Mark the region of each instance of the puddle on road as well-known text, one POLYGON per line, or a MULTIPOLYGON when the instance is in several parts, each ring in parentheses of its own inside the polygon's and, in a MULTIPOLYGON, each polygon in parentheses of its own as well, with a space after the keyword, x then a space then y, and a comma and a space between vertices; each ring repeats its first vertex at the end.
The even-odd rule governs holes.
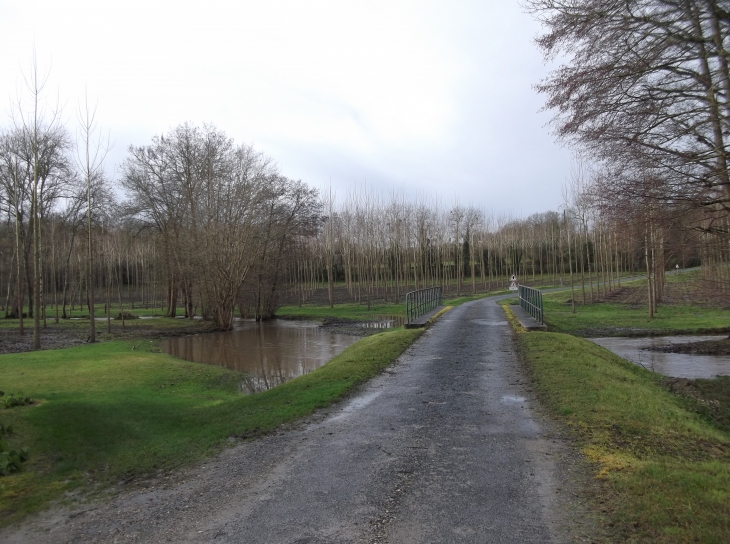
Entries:
POLYGON ((505 320, 500 321, 498 320, 476 319, 471 319, 470 321, 477 324, 485 326, 505 326, 509 323, 505 320))
POLYGON ((209 333, 163 340, 161 344, 162 351, 179 358, 195 362, 218 365, 247 374, 241 386, 243 392, 252 393, 269 389, 286 381, 316 369, 360 339, 359 337, 333 333, 322 329, 317 322, 276 320, 257 322, 249 320, 235 322, 235 329, 229 332, 209 333))
POLYGON ((360 409, 364 408, 377 398, 381 393, 381 391, 377 391, 358 397, 354 399, 344 407, 340 413, 328 419, 329 422, 336 421, 345 417, 360 409))
POLYGON ((669 337, 635 338, 624 337, 600 338, 588 339, 593 342, 611 351, 617 355, 633 363, 666 376, 672 377, 694 379, 702 378, 707 379, 723 375, 730 375, 730 356, 700 355, 689 354, 669 353, 650 351, 645 348, 726 338, 724 336, 673 336, 669 337))
POLYGON ((501 401, 504 403, 509 404, 513 404, 522 403, 526 401, 526 397, 507 395, 503 396, 502 395, 501 401))

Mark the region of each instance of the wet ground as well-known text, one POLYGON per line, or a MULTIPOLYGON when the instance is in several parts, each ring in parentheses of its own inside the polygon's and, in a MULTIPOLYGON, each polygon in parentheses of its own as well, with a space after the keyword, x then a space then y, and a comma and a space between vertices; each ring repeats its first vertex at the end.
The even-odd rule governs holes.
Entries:
POLYGON ((633 363, 666 376, 675 378, 704 379, 730 375, 730 355, 698 354, 696 346, 711 343, 723 342, 726 337, 712 336, 671 336, 668 337, 632 338, 624 337, 594 338, 590 340, 633 363))
MULTIPOLYGON (((111 334, 107 333, 105 325, 97 324, 97 341, 154 339, 183 336, 209 331, 213 329, 213 322, 208 323, 197 323, 186 326, 180 326, 173 328, 157 328, 153 326, 129 326, 124 329, 114 326, 111 334)), ((88 319, 78 321, 78 326, 71 327, 63 326, 55 326, 51 324, 41 332, 41 349, 56 349, 77 346, 88 342, 89 337, 88 324, 88 319)), ((16 330, 0 330, 0 354, 26 352, 31 351, 33 335, 32 327, 26 329, 25 334, 21 337, 16 330)))
MULTIPOLYGON (((88 338, 88 329, 81 330, 55 329, 51 328, 43 331, 42 336, 42 349, 54 349, 71 347, 80 345, 86 342, 88 338)), ((27 352, 32 350, 33 333, 32 326, 25 330, 24 335, 19 335, 17 329, 0 331, 0 354, 27 352)))
MULTIPOLYGON (((135 326, 124 329, 119 328, 120 321, 116 321, 111 334, 106 332, 106 318, 97 318, 97 341, 150 339, 182 337, 214 331, 213 321, 192 323, 188 326, 178 326, 174 328, 158 327, 155 322, 160 320, 162 316, 141 316, 139 320, 147 323, 143 326, 136 322, 135 326)), ((88 319, 72 318, 68 322, 73 322, 75 326, 58 326, 49 321, 49 326, 41 331, 41 349, 54 349, 71 347, 81 345, 89 340, 88 319)), ((391 326, 401 326, 403 318, 393 316, 380 316, 383 318, 370 321, 359 321, 327 318, 320 325, 322 329, 332 333, 360 337, 378 333, 391 326)), ((26 332, 22 336, 17 333, 17 329, 0 329, 0 354, 26 352, 32 350, 32 324, 26 324, 26 332)), ((177 319, 185 319, 181 315, 177 319)))
POLYGON ((402 326, 406 320, 403 316, 383 315, 379 316, 370 316, 371 320, 361 321, 341 318, 329 317, 324 318, 320 326, 325 330, 337 333, 363 337, 382 332, 389 328, 402 326))
POLYGON ((646 349, 657 351, 668 353, 681 353, 699 355, 707 355, 730 356, 730 337, 713 337, 712 339, 676 344, 676 343, 660 346, 653 346, 646 349))
POLYGON ((320 322, 304 321, 276 320, 266 321, 243 320, 235 322, 233 331, 209 333, 165 339, 160 342, 162 352, 190 361, 221 366, 244 373, 246 377, 241 384, 241 390, 249 394, 269 389, 320 367, 358 340, 356 336, 338 333, 320 326, 320 322))
POLYGON ((529 381, 516 357, 508 324, 493 298, 468 303, 447 313, 390 367, 351 398, 279 434, 239 444, 190 471, 138 485, 105 504, 86 504, 46 512, 18 528, 0 531, 0 542, 218 542, 222 543, 459 542, 566 542, 580 539, 583 532, 592 533, 591 522, 573 494, 574 454, 559 431, 537 411, 529 381))

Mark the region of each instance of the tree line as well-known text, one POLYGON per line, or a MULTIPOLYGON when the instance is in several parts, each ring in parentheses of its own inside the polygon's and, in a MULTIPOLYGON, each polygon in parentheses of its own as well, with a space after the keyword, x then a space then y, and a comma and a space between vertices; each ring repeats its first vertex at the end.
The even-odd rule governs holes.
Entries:
MULTIPOLYGON (((577 151, 582 189, 605 216, 634 219, 642 228, 635 234, 642 239, 651 275, 662 268, 662 247, 670 230, 695 239, 703 255, 706 278, 720 290, 728 293, 728 252, 730 241, 730 174, 728 167, 730 121, 730 8, 726 2, 713 0, 527 0, 526 5, 546 31, 535 40, 547 60, 560 59, 563 63, 536 86, 546 97, 546 109, 554 111, 553 126, 556 136, 577 151)), ((661 287, 652 286, 650 277, 649 296, 660 297, 661 287)))
MULTIPOLYGON (((410 200, 396 193, 385 197, 363 187, 352 191, 338 201, 330 194, 323 199, 324 219, 321 230, 299 240, 296 259, 290 263, 287 275, 290 279, 289 300, 300 304, 312 300, 322 301, 322 289, 327 291, 325 299, 331 305, 335 304, 334 286, 344 285, 347 300, 369 305, 372 300, 402 302, 405 291, 440 285, 448 294, 457 296, 506 288, 510 275, 516 275, 522 284, 577 286, 571 300, 585 303, 603 298, 621 285, 621 278, 629 274, 642 274, 649 278, 648 304, 652 314, 663 295, 666 271, 678 265, 683 268, 703 264, 708 271, 715 263, 728 263, 728 253, 718 253, 715 245, 707 243, 708 237, 692 228, 693 223, 653 223, 651 236, 646 236, 643 214, 615 215, 600 197, 581 163, 577 162, 570 182, 564 188, 564 202, 560 210, 535 214, 525 218, 489 215, 480 209, 458 205, 442 206, 435 200, 410 200)), ((722 273, 726 290, 730 284, 726 265, 722 273)))
POLYGON ((496 215, 456 203, 444 207, 437 199, 378 194, 363 186, 338 197, 282 175, 271 158, 249 145, 238 144, 215 126, 182 124, 140 146, 131 146, 113 181, 105 163, 108 144, 86 100, 76 110, 76 128, 72 134, 58 108, 47 107, 43 80, 34 63, 27 78, 24 98, 13 104, 9 124, 0 127, 0 208, 3 213, 0 243, 0 302, 6 316, 19 319, 19 333, 25 334, 24 312, 32 321, 34 348, 40 347, 41 332, 48 320, 68 317, 72 308, 85 306, 90 316, 90 341, 95 341, 95 304, 103 303, 110 328, 111 307, 140 304, 159 308, 165 315, 204 316, 223 329, 231 328, 235 314, 266 320, 283 301, 302 304, 322 296, 330 305, 343 298, 369 305, 373 300, 402 301, 405 291, 437 285, 457 295, 505 287, 506 278, 514 273, 524 282, 578 285, 572 304, 602 296, 620 284, 622 274, 639 271, 647 277, 647 302, 651 316, 663 296, 666 269, 701 263, 706 280, 721 292, 730 292, 730 187, 726 141, 730 132, 730 75, 728 61, 730 17, 724 3, 713 0, 529 0, 526 5, 547 29, 536 41, 548 59, 560 57, 565 62, 537 86, 546 96, 557 136, 577 151, 560 209, 523 218, 496 215))
POLYGON ((655 223, 650 236, 646 236, 643 211, 619 216, 600 196, 579 162, 565 191, 563 209, 522 218, 489 215, 476 208, 458 205, 443 206, 435 199, 409 199, 395 192, 385 196, 363 186, 338 199, 331 191, 323 193, 280 174, 270 158, 248 145, 239 145, 215 127, 184 124, 142 146, 130 146, 117 181, 127 196, 121 202, 102 170, 87 167, 95 161, 72 161, 71 152, 80 153, 62 126, 38 139, 38 167, 31 141, 20 127, 9 127, 0 133, 0 172, 3 210, 0 279, 4 288, 4 315, 21 319, 27 301, 30 315, 41 324, 68 317, 72 307, 85 307, 93 317, 96 302, 103 303, 109 319, 112 305, 133 309, 136 305, 157 308, 165 315, 210 318, 221 329, 230 329, 235 314, 263 319, 273 316, 281 302, 304 304, 324 289, 328 303, 334 304, 336 287, 347 300, 369 305, 373 301, 401 302, 407 290, 439 285, 449 293, 459 295, 505 288, 510 275, 517 274, 522 283, 577 285, 580 292, 572 300, 595 300, 619 286, 623 274, 645 270, 650 279, 653 309, 661 298, 664 272, 675 265, 727 263, 727 256, 697 238, 689 225, 655 223), (38 291, 34 266, 34 228, 38 236, 38 291), (37 221, 27 211, 37 206, 37 221), (34 205, 35 171, 39 173, 34 205))

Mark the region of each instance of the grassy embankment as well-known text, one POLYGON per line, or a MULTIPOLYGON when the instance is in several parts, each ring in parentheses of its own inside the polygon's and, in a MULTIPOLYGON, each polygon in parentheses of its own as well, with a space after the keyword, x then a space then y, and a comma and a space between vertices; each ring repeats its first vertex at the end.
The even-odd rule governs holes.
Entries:
MULTIPOLYGON (((657 542, 728 542, 730 534, 730 378, 684 382, 696 395, 678 395, 672 381, 629 363, 587 340, 566 334, 550 332, 518 333, 518 343, 543 399, 552 412, 576 431, 583 452, 594 464, 598 486, 593 501, 616 541, 657 542)), ((575 315, 562 305, 560 316, 555 313, 564 294, 546 296, 546 319, 550 327, 581 333, 597 329, 597 324, 610 329, 639 329, 677 332, 723 329, 727 324, 727 312, 705 308, 700 310, 683 304, 660 306, 657 323, 650 322, 642 309, 616 303, 581 306, 575 315)))
MULTIPOLYGON (((326 305, 317 305, 305 304, 301 306, 282 306, 277 312, 277 317, 292 319, 305 319, 322 320, 326 318, 334 318, 358 321, 376 320, 383 316, 405 316, 405 303, 387 303, 371 304, 369 311, 366 304, 348 303, 344 304, 335 304, 333 309, 326 305)), ((443 298, 442 305, 453 307, 474 300, 497 294, 501 294, 510 291, 500 291, 483 294, 469 295, 451 298, 443 298)))
POLYGON ((128 342, 113 342, 62 349, 0 356, 0 388, 7 393, 27 395, 38 401, 36 405, 0 410, 0 421, 16 428, 9 441, 12 447, 30 447, 31 458, 22 471, 0 478, 0 525, 11 523, 61 497, 65 492, 89 482, 105 485, 183 466, 218 451, 230 436, 247 437, 269 431, 282 424, 307 415, 339 399, 354 387, 375 375, 391 362, 421 333, 417 330, 397 330, 366 337, 317 370, 270 390, 246 397, 237 392, 242 375, 222 368, 186 362, 155 352, 154 343, 135 341, 136 349, 128 342))

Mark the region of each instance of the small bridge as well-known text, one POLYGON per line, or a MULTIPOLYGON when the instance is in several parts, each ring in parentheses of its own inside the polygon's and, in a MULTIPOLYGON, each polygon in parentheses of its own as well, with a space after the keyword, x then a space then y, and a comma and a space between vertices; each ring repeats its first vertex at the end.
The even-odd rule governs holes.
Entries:
MULTIPOLYGON (((434 287, 408 292, 406 296, 406 317, 405 328, 418 328, 425 327, 433 317, 446 307, 442 305, 442 287, 434 287)), ((518 287, 519 305, 509 306, 525 331, 548 330, 543 320, 542 291, 521 285, 518 287)))
POLYGON ((442 302, 442 287, 433 287, 429 288, 413 291, 406 294, 406 319, 405 328, 418 328, 425 327, 433 316, 443 309, 442 302))
POLYGON ((542 298, 542 291, 522 285, 518 285, 519 305, 509 306, 522 326, 526 331, 547 330, 547 326, 544 323, 544 318, 542 298))

